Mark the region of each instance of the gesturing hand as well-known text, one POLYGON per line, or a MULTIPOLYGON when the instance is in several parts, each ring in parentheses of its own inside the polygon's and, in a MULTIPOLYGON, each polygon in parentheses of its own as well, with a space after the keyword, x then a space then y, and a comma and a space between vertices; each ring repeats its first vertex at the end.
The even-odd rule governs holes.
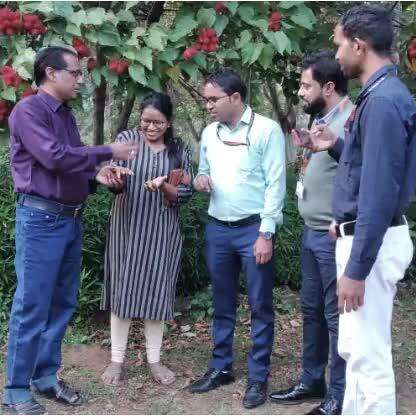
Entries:
POLYGON ((354 280, 344 275, 339 279, 338 278, 337 287, 338 305, 339 313, 350 312, 353 310, 357 311, 359 307, 363 306, 364 302, 365 286, 365 280, 354 280))
POLYGON ((195 189, 196 190, 200 192, 205 192, 210 193, 213 189, 213 184, 211 178, 207 175, 198 175, 194 180, 193 185, 195 189))
POLYGON ((316 152, 327 150, 331 148, 334 144, 337 138, 326 125, 322 124, 323 125, 317 125, 312 128, 310 132, 310 137, 312 144, 311 149, 316 152))
POLYGON ((145 187, 148 191, 153 192, 154 192, 161 188, 166 181, 167 181, 167 176, 160 176, 158 177, 153 179, 145 182, 145 187))
POLYGON ((112 158, 117 161, 118 160, 128 160, 133 159, 136 157, 139 146, 138 143, 130 142, 125 143, 119 142, 114 142, 116 143, 112 143, 108 146, 110 146, 112 150, 113 156, 112 158))
POLYGON ((116 189, 120 189, 124 186, 125 176, 127 175, 131 176, 135 174, 130 170, 130 169, 118 166, 109 165, 102 167, 99 171, 96 176, 96 181, 105 186, 116 189))

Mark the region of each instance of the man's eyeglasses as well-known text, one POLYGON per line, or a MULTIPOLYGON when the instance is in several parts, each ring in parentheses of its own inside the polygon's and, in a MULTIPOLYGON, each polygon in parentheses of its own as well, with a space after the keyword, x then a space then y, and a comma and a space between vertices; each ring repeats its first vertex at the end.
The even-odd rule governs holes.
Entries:
POLYGON ((72 70, 64 68, 61 69, 57 68, 55 69, 60 70, 62 70, 67 72, 71 74, 74 78, 78 78, 78 77, 82 76, 83 73, 82 70, 72 70))
POLYGON ((141 119, 141 124, 146 127, 150 126, 150 124, 152 124, 157 128, 161 128, 167 123, 164 121, 157 120, 141 119))
POLYGON ((215 97, 202 97, 208 105, 208 103, 210 103, 214 105, 221 99, 223 98, 230 97, 229 95, 223 95, 225 96, 215 97))

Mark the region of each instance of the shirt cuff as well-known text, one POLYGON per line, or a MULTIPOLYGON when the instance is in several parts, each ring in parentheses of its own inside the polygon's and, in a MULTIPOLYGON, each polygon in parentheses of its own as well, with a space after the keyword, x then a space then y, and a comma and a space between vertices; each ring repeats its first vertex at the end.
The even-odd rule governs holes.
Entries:
POLYGON ((261 221, 261 223, 259 231, 262 232, 270 232, 274 234, 275 234, 276 228, 276 222, 271 218, 263 218, 261 221))
POLYGON ((335 159, 338 163, 341 156, 343 149, 344 145, 344 141, 340 138, 338 138, 332 147, 328 150, 328 154, 334 159, 335 159))
POLYGON ((350 258, 345 268, 344 275, 354 280, 362 281, 366 279, 370 272, 373 266, 373 262, 371 260, 363 262, 359 262, 354 260, 355 259, 350 258))

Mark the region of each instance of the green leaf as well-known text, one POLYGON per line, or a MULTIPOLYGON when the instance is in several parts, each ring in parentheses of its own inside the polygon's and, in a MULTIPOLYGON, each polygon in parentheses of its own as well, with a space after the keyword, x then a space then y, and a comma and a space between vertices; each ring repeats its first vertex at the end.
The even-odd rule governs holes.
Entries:
POLYGON ((138 52, 138 56, 137 60, 143 65, 151 71, 153 66, 152 64, 153 58, 153 50, 147 47, 142 47, 138 52))
POLYGON ((131 46, 135 46, 137 47, 139 42, 138 39, 138 37, 142 37, 146 30, 144 27, 136 27, 132 32, 130 39, 129 39, 124 43, 127 45, 131 46))
POLYGON ((117 18, 119 22, 126 22, 135 23, 136 21, 136 20, 133 14, 130 10, 120 10, 116 15, 117 18))
POLYGON ((281 23, 283 28, 286 29, 292 29, 296 27, 290 24, 285 21, 282 21, 281 23))
POLYGON ((227 1, 226 4, 226 6, 233 16, 236 12, 238 8, 238 2, 232 1, 227 1))
POLYGON ((68 23, 66 27, 66 32, 72 35, 81 37, 82 35, 80 27, 72 23, 68 23))
POLYGON ((87 31, 84 35, 85 39, 94 44, 98 42, 98 35, 96 30, 94 29, 95 30, 87 31))
POLYGON ((264 43, 260 42, 261 43, 247 43, 241 50, 242 55, 242 60, 243 64, 247 64, 250 65, 254 63, 258 58, 264 46, 264 43))
POLYGON ((53 4, 52 2, 44 1, 42 2, 37 1, 33 2, 18 2, 18 6, 20 11, 27 13, 38 12, 47 15, 53 12, 53 4))
POLYGON ((242 4, 238 9, 238 13, 239 15, 243 21, 251 25, 254 18, 254 8, 250 5, 246 4, 242 4))
POLYGON ((83 24, 86 24, 87 18, 86 12, 82 9, 77 12, 73 12, 72 14, 67 17, 68 22, 75 24, 77 26, 79 26, 83 24))
POLYGON ((138 3, 139 5, 139 1, 127 1, 126 0, 125 5, 126 10, 128 10, 133 7, 137 5, 138 3))
POLYGON ((198 66, 203 67, 201 68, 207 69, 207 66, 206 55, 202 53, 199 53, 192 58, 194 62, 198 64, 198 66))
POLYGON ((153 49, 160 50, 160 51, 164 49, 166 45, 168 35, 167 34, 163 28, 156 24, 152 24, 149 29, 148 34, 145 39, 145 42, 147 46, 153 49))
POLYGON ((302 4, 303 5, 299 5, 294 13, 290 15, 290 19, 294 22, 300 26, 310 30, 312 29, 314 24, 316 21, 316 19, 311 9, 310 9, 302 4))
POLYGON ((126 48, 122 48, 122 55, 128 59, 133 61, 136 60, 138 61, 139 59, 139 52, 137 48, 135 47, 129 46, 126 48))
POLYGON ((240 56, 236 51, 232 50, 228 50, 225 55, 226 60, 227 59, 234 60, 240 59, 240 56))
POLYGON ((149 78, 148 85, 148 87, 155 91, 159 92, 163 92, 163 89, 160 78, 155 75, 156 74, 151 74, 149 78))
POLYGON ((23 53, 26 48, 27 48, 26 43, 26 37, 24 36, 15 36, 13 40, 13 45, 16 49, 17 54, 23 53))
POLYGON ((53 3, 52 1, 53 9, 53 13, 58 16, 65 17, 63 18, 68 18, 74 13, 72 5, 72 2, 58 1, 54 1, 53 3))
POLYGON ((275 52, 273 46, 270 44, 265 44, 258 59, 259 64, 266 70, 271 66, 273 60, 274 52, 275 52))
POLYGON ((265 36, 278 51, 281 55, 282 54, 286 51, 290 52, 291 48, 290 49, 291 44, 290 40, 286 35, 284 32, 280 31, 276 32, 266 32, 264 36, 265 36))
POLYGON ((91 76, 94 83, 97 87, 100 86, 101 82, 101 68, 94 68, 91 72, 91 76))
POLYGON ((146 78, 145 72, 145 68, 141 65, 137 64, 133 64, 135 65, 130 65, 128 71, 130 75, 131 78, 142 85, 146 86, 148 82, 146 78))
POLYGON ((299 2, 295 1, 282 1, 280 2, 279 3, 279 8, 282 9, 288 9, 292 7, 297 6, 299 2))
POLYGON ((49 29, 61 35, 62 35, 65 33, 66 27, 66 21, 62 18, 58 18, 48 23, 48 29, 49 29))
POLYGON ((169 35, 169 41, 176 42, 190 33, 198 26, 198 22, 192 16, 188 15, 184 15, 176 19, 175 23, 175 27, 169 35))
POLYGON ((35 56, 35 52, 32 48, 27 48, 22 52, 15 56, 13 60, 13 66, 22 78, 27 80, 32 78, 32 73, 35 56))
POLYGON ((179 55, 179 50, 176 48, 168 48, 166 49, 158 55, 159 60, 167 63, 171 66, 173 65, 173 61, 177 59, 179 55))
POLYGON ((178 64, 166 70, 166 75, 176 83, 179 81, 181 74, 181 66, 178 64))
POLYGON ((101 45, 106 46, 118 46, 121 42, 118 30, 117 29, 113 24, 107 22, 100 27, 97 32, 98 37, 98 41, 101 45))
POLYGON ((180 66, 182 70, 183 70, 189 75, 192 80, 192 81, 197 82, 197 78, 198 72, 199 70, 197 65, 191 62, 182 62, 180 66))
POLYGON ((229 23, 229 19, 227 16, 223 15, 218 15, 215 22, 214 29, 216 30, 217 36, 220 36, 223 32, 225 28, 228 24, 229 23))
POLYGON ((117 86, 118 85, 119 79, 118 75, 114 73, 109 71, 107 67, 102 67, 101 70, 101 72, 104 77, 110 85, 115 86, 117 86))
POLYGON ((204 8, 200 8, 197 13, 197 19, 199 27, 211 27, 214 25, 216 18, 216 13, 213 8, 208 9, 204 8))
POLYGON ((236 48, 239 49, 251 41, 252 37, 251 32, 247 30, 243 30, 240 35, 240 39, 236 41, 236 48))
POLYGON ((96 26, 100 25, 104 23, 106 19, 106 14, 105 9, 98 7, 89 9, 86 10, 87 18, 87 24, 96 25, 96 26))
POLYGON ((259 28, 264 32, 267 31, 268 27, 268 23, 267 21, 263 19, 258 19, 260 20, 253 20, 252 23, 255 26, 259 28))
POLYGON ((7 87, 2 91, 0 96, 4 99, 8 101, 15 102, 16 100, 16 92, 14 88, 10 86, 8 87, 7 87))

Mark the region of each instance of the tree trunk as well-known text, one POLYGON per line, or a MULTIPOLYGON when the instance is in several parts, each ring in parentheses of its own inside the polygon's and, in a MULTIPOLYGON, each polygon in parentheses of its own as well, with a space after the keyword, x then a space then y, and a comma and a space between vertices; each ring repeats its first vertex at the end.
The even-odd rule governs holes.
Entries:
POLYGON ((119 133, 122 131, 127 129, 129 118, 131 114, 135 102, 136 96, 133 94, 127 98, 123 106, 117 128, 117 133, 119 133))
POLYGON ((93 142, 94 145, 100 145, 104 143, 104 112, 105 108, 106 94, 107 84, 103 76, 102 78, 100 86, 95 89, 93 98, 94 102, 93 142))

